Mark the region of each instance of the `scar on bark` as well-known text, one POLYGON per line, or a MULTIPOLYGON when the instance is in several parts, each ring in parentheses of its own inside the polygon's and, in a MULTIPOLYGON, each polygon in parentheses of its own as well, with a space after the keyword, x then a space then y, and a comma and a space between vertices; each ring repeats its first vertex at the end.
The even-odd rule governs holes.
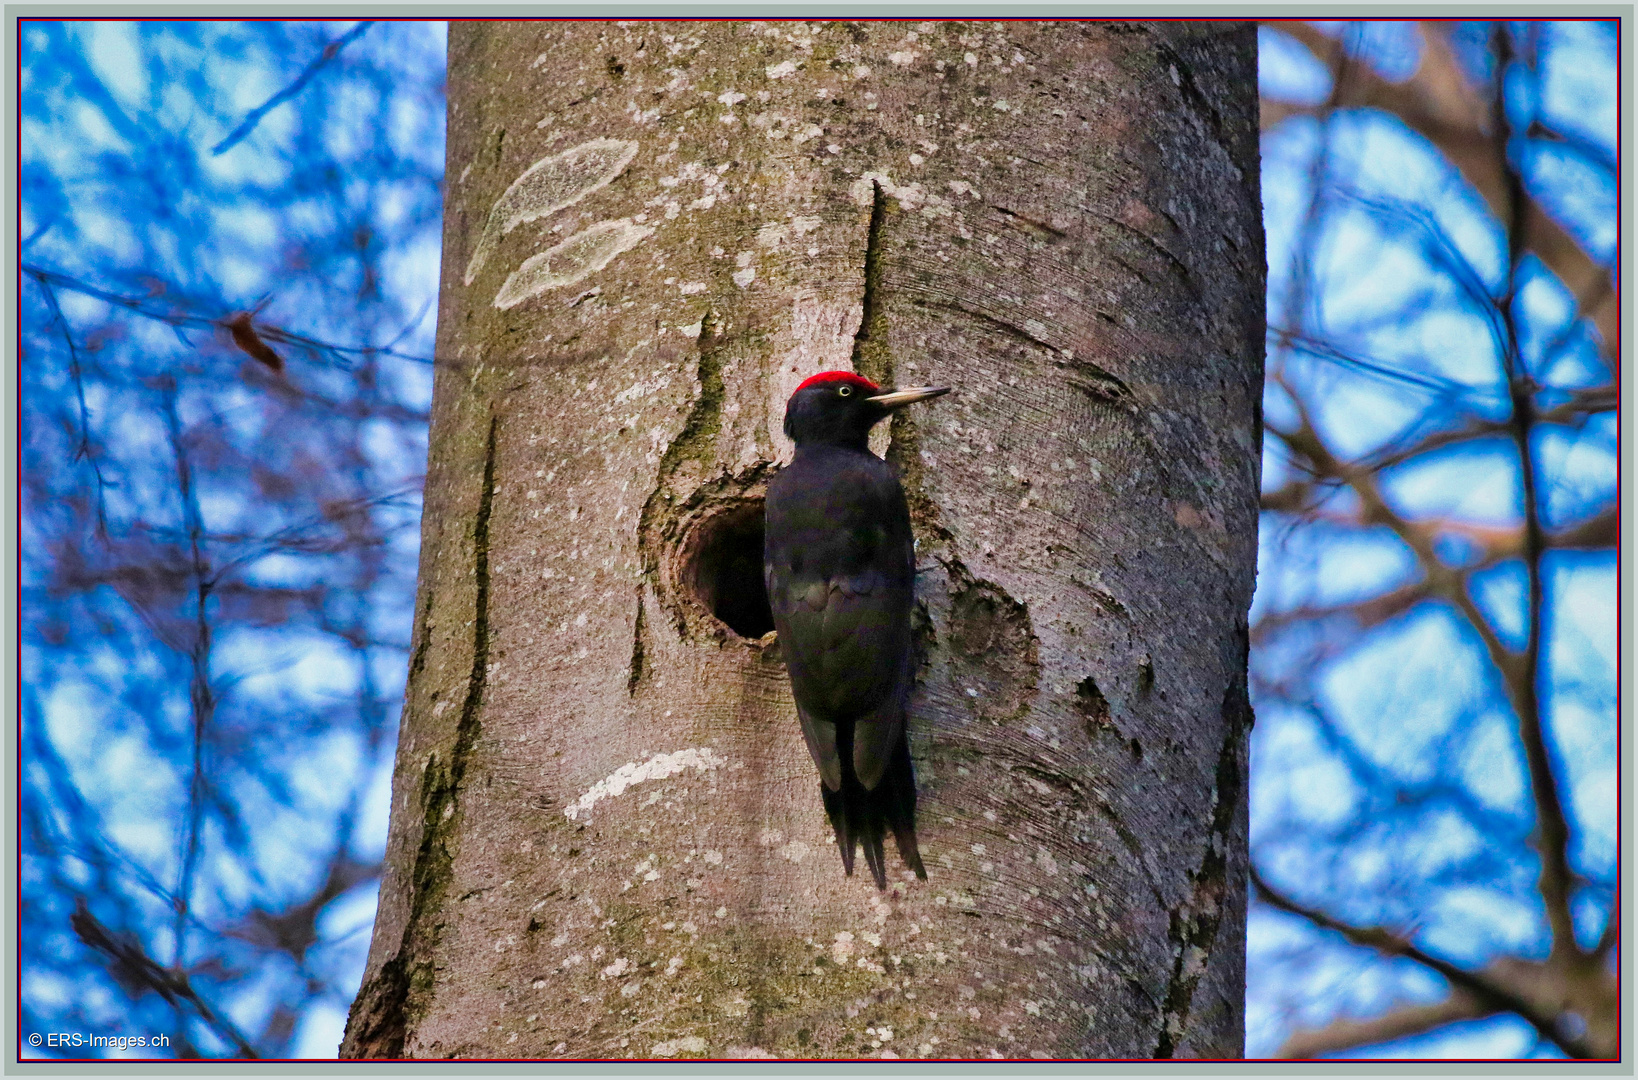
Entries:
POLYGON ((433 753, 423 771, 421 788, 422 828, 411 876, 410 909, 397 950, 372 980, 362 988, 349 1014, 342 1054, 355 1058, 402 1058, 411 1023, 423 1010, 433 982, 432 957, 443 929, 436 916, 449 883, 457 841, 455 808, 470 755, 481 729, 480 710, 486 687, 489 647, 490 529, 495 483, 498 418, 491 416, 488 428, 479 504, 474 524, 474 602, 472 626, 472 664, 447 766, 433 753))
POLYGON ((1228 878, 1229 841, 1242 795, 1242 758, 1245 733, 1250 730, 1252 713, 1244 664, 1249 647, 1249 634, 1243 623, 1240 628, 1242 666, 1225 691, 1221 709, 1224 739, 1216 765, 1211 825, 1200 867, 1193 877, 1193 886, 1188 902, 1170 912, 1170 939, 1176 954, 1160 1025, 1154 1058, 1171 1058, 1186 1032, 1193 997, 1204 975, 1231 888, 1228 878))
MULTIPOLYGON (((653 489, 646 498, 638 519, 637 538, 643 561, 643 578, 656 582, 663 538, 675 523, 678 503, 672 490, 672 480, 684 463, 693 460, 709 467, 715 460, 716 439, 720 430, 722 407, 726 394, 719 351, 722 341, 723 321, 713 307, 702 316, 696 371, 700 392, 676 437, 668 444, 660 460, 653 489)), ((641 677, 639 670, 642 631, 645 627, 639 587, 639 622, 634 643, 632 674, 628 678, 628 692, 634 694, 641 677)), ((686 633, 686 625, 680 611, 672 610, 678 634, 686 633)))

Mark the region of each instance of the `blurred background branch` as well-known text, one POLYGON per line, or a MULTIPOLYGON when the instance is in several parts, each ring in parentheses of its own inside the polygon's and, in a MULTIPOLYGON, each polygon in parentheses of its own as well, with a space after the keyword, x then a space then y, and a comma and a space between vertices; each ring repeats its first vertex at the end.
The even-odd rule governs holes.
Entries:
POLYGON ((1256 898, 1251 937, 1248 1052, 1291 1056, 1618 1056, 1614 913, 1614 471, 1615 368, 1613 42, 1597 23, 1267 24, 1263 27, 1263 124, 1271 279, 1263 561, 1252 631, 1257 730, 1253 822, 1256 898), (1544 148, 1576 157, 1574 173, 1542 166, 1544 148))
MULTIPOLYGON (((362 968, 384 841, 387 796, 414 589, 442 202, 443 26, 425 23, 104 22, 22 21, 22 303, 23 707, 22 1004, 26 1030, 168 1034, 177 1056, 332 1057, 362 968)), ((40 1048, 40 1055, 112 1051, 40 1048)))

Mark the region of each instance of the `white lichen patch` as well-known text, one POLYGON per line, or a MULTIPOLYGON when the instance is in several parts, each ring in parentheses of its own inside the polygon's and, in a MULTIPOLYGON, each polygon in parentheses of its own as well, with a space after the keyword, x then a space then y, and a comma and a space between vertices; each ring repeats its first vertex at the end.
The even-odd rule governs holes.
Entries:
POLYGON ((779 854, 793 863, 801 863, 811 852, 811 848, 806 844, 800 841, 792 841, 779 849, 779 854))
POLYGON ((685 749, 673 753, 656 755, 641 764, 627 763, 591 787, 574 802, 565 807, 565 815, 571 820, 577 820, 601 800, 618 796, 633 785, 647 781, 663 779, 691 769, 705 771, 717 769, 727 764, 727 760, 707 747, 685 749))
POLYGON ((1191 945, 1184 955, 1184 962, 1182 968, 1183 978, 1198 979, 1205 971, 1208 954, 1197 946, 1191 945))
POLYGON ((779 247, 786 239, 798 239, 818 229, 823 222, 820 218, 813 216, 793 216, 788 223, 773 221, 766 223, 757 230, 756 243, 760 247, 773 249, 779 247))
POLYGON ((592 140, 535 162, 509 186, 492 207, 479 240, 469 260, 463 279, 465 284, 471 285, 499 240, 519 225, 557 212, 577 202, 611 182, 627 167, 638 151, 638 144, 633 141, 600 138, 592 140))
POLYGON ((707 1048, 706 1040, 698 1036, 690 1036, 655 1044, 651 1051, 652 1056, 660 1058, 670 1058, 682 1053, 704 1054, 707 1048))
POLYGON ((608 265, 615 257, 632 248, 655 232, 654 228, 636 224, 628 219, 600 222, 578 233, 547 251, 532 256, 508 277, 495 297, 494 306, 504 311, 544 291, 577 282, 608 265))
POLYGON ((906 212, 919 211, 922 216, 930 219, 950 216, 953 212, 952 205, 936 193, 925 189, 920 183, 896 184, 886 172, 868 171, 849 186, 849 193, 854 202, 861 206, 870 206, 874 198, 874 189, 878 184, 886 195, 896 200, 906 212))

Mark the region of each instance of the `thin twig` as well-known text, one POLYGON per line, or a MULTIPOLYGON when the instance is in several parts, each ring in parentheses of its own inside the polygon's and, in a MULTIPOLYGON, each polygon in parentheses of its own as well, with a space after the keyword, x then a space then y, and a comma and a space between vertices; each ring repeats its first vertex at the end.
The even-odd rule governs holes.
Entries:
POLYGON ((106 542, 108 535, 105 496, 105 483, 97 453, 91 446, 89 411, 85 395, 79 352, 71 329, 62 310, 50 281, 36 276, 36 281, 46 298, 55 320, 60 327, 70 355, 70 372, 76 392, 79 421, 79 441, 74 460, 86 460, 90 465, 96 481, 97 536, 106 542))
MULTIPOLYGON (((166 324, 179 332, 184 328, 207 330, 230 327, 236 311, 217 317, 154 309, 150 304, 150 297, 131 297, 99 288, 65 274, 25 262, 22 271, 42 283, 92 297, 128 310, 139 316, 166 324)), ((437 358, 421 356, 388 347, 339 345, 263 324, 257 324, 257 333, 269 340, 339 357, 386 356, 417 363, 438 364, 437 358)), ((192 345, 183 338, 183 344, 192 345)))
POLYGON ((371 25, 370 21, 362 21, 340 38, 327 43, 316 58, 299 74, 295 80, 252 111, 247 116, 231 133, 212 147, 212 155, 220 155, 247 136, 267 113, 300 92, 318 72, 339 54, 340 50, 357 38, 371 25))
POLYGON ((92 914, 84 897, 75 897, 75 910, 70 919, 72 928, 83 943, 106 957, 112 976, 134 990, 148 989, 157 993, 180 1012, 182 1002, 191 1005, 203 1021, 222 1038, 233 1045, 240 1057, 254 1059, 258 1057, 253 1047, 229 1019, 217 1015, 194 989, 185 973, 174 968, 168 970, 150 957, 135 936, 113 933, 92 914))
POLYGON ((189 651, 191 664, 190 695, 192 722, 192 758, 184 848, 176 894, 172 968, 180 972, 186 953, 187 915, 191 907, 193 884, 199 856, 206 790, 204 760, 207 731, 216 707, 209 676, 211 629, 207 609, 211 586, 202 547, 202 520, 178 413, 175 378, 166 376, 162 384, 162 403, 174 455, 184 521, 189 537, 195 601, 195 634, 189 651))

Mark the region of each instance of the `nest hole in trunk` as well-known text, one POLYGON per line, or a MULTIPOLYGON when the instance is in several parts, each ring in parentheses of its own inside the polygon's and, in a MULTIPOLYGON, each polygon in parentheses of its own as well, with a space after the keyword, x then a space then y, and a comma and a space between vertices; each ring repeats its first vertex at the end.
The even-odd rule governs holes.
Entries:
POLYGON ((764 513, 762 498, 737 500, 735 504, 706 518, 697 525, 685 551, 683 580, 696 599, 714 616, 742 638, 757 640, 774 629, 763 573, 764 513))

